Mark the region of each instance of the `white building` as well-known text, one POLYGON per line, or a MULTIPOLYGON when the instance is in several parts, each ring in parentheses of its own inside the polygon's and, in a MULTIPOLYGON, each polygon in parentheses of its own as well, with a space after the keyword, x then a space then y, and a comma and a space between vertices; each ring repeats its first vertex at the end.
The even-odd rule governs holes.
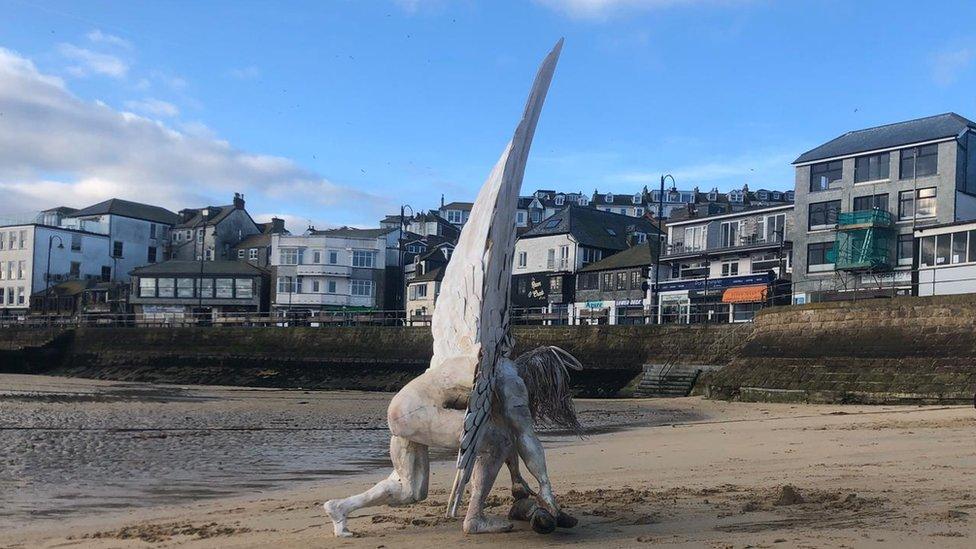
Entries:
POLYGON ((918 268, 917 289, 916 295, 923 296, 976 293, 976 222, 968 221, 917 228, 914 232, 918 255, 915 259, 918 268))
POLYGON ((394 229, 359 229, 345 227, 321 231, 309 231, 302 235, 273 234, 271 238, 271 263, 277 273, 271 308, 278 311, 295 310, 313 311, 336 310, 381 310, 387 308, 389 300, 395 296, 399 277, 388 275, 397 273, 399 231, 394 229))
POLYGON ((0 314, 19 314, 29 309, 31 295, 61 281, 91 279, 126 282, 133 268, 163 260, 167 250, 169 229, 177 219, 176 214, 162 208, 117 199, 113 199, 79 210, 63 207, 40 212, 31 223, 0 226, 0 314))

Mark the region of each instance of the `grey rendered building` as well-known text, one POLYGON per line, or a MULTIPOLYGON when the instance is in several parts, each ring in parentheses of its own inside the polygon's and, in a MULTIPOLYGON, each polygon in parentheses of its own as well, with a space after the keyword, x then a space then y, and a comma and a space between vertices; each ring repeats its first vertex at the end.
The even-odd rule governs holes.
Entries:
POLYGON ((916 255, 912 231, 920 227, 976 218, 976 123, 953 112, 940 115, 848 132, 801 155, 794 161, 795 173, 794 299, 797 303, 834 298, 852 291, 864 292, 909 293, 913 284, 912 267, 916 255))

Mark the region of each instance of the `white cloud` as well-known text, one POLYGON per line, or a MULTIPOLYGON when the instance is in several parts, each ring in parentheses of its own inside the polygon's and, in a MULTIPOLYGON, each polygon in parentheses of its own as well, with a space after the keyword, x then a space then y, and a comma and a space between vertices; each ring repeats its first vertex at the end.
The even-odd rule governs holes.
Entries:
POLYGON ((246 67, 230 69, 227 74, 232 77, 242 80, 250 80, 260 78, 261 73, 258 67, 252 65, 246 67))
POLYGON ((94 43, 110 45, 127 49, 131 49, 132 45, 130 42, 120 37, 111 34, 103 33, 100 29, 96 29, 89 32, 86 36, 88 40, 94 43))
POLYGON ((66 58, 76 63, 67 69, 70 74, 81 77, 96 74, 119 78, 126 77, 129 67, 126 62, 115 56, 97 52, 66 43, 60 43, 57 50, 66 58))
POLYGON ((575 18, 588 19, 601 19, 627 12, 638 11, 649 11, 685 5, 708 3, 733 3, 737 0, 535 0, 535 2, 561 13, 575 18))
POLYGON ((0 48, 0 196, 0 213, 22 212, 62 205, 81 207, 112 196, 156 204, 175 210, 207 203, 228 202, 232 192, 247 192, 250 207, 275 199, 277 206, 306 214, 318 206, 341 206, 365 219, 376 218, 390 206, 387 201, 357 190, 338 185, 284 158, 246 152, 216 138, 196 124, 195 131, 180 131, 158 121, 127 112, 119 112, 100 102, 88 102, 74 95, 60 79, 39 72, 32 62, 16 53, 0 48))
POLYGON ((129 100, 124 103, 126 108, 136 112, 158 117, 175 117, 179 115, 179 111, 178 107, 168 102, 153 98, 148 98, 141 100, 129 100))
POLYGON ((937 53, 932 60, 932 68, 933 78, 936 83, 942 86, 947 86, 953 84, 963 72, 971 66, 974 58, 974 51, 967 47, 953 50, 947 50, 937 53))

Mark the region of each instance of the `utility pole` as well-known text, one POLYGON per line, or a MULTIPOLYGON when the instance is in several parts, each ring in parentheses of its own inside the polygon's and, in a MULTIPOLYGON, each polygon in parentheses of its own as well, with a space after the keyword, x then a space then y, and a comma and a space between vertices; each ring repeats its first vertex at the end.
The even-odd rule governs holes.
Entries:
POLYGON ((661 251, 666 241, 664 236, 663 221, 663 207, 666 178, 671 178, 672 185, 676 186, 676 182, 671 174, 661 175, 659 194, 657 223, 658 233, 657 237, 658 243, 655 256, 654 275, 654 284, 652 288, 652 300, 656 300, 657 302, 652 301, 652 306, 658 310, 657 318, 660 318, 660 297, 658 288, 660 276, 660 265, 661 251))

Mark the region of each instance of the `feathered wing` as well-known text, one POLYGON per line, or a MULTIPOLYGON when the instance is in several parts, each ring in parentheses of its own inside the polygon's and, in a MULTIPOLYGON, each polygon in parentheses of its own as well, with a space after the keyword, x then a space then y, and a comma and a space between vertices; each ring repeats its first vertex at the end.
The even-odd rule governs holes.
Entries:
POLYGON ((470 368, 474 383, 465 417, 457 465, 458 470, 449 502, 448 515, 454 516, 470 476, 478 444, 490 414, 495 363, 500 357, 509 355, 513 346, 509 328, 509 291, 515 241, 515 220, 518 196, 532 139, 563 43, 561 38, 539 68, 521 120, 511 140, 480 191, 446 270, 432 321, 434 348, 431 369, 451 366, 470 368))

